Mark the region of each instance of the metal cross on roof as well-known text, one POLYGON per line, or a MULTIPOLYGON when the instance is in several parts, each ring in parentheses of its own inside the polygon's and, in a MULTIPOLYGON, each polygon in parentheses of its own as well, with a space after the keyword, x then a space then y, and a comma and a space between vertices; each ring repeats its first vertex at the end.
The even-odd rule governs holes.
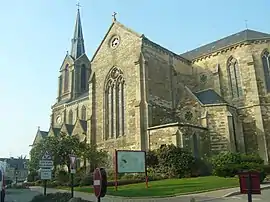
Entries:
POLYGON ((115 12, 114 11, 112 15, 113 17, 113 21, 116 21, 116 17, 117 13, 115 12))

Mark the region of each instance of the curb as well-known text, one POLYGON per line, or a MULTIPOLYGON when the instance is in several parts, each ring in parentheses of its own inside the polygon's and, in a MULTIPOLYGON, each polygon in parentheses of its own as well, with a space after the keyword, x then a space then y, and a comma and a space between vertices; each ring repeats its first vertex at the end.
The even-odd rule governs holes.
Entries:
MULTIPOLYGON (((242 194, 239 192, 241 191, 236 191, 229 193, 221 197, 224 198, 222 197, 226 198, 224 197, 230 197, 242 194)), ((263 190, 270 189, 270 185, 266 185, 266 186, 261 188, 261 190, 263 190)))

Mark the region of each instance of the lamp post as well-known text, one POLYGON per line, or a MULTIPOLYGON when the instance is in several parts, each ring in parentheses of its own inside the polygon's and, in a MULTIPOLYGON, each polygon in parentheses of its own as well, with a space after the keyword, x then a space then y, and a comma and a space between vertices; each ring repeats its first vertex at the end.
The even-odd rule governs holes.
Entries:
POLYGON ((18 172, 19 172, 17 168, 15 170, 15 182, 17 186, 18 178, 18 172))

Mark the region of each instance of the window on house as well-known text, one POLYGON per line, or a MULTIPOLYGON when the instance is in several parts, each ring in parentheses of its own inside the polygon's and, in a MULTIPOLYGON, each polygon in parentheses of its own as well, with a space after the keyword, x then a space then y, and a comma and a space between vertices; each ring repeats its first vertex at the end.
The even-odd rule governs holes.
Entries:
POLYGON ((269 92, 270 92, 270 55, 268 51, 264 51, 262 55, 262 61, 264 73, 265 81, 266 91, 269 92))
POLYGON ((87 89, 87 73, 86 66, 83 64, 81 68, 81 90, 84 91, 87 89))
POLYGON ((237 98, 242 96, 243 94, 242 86, 241 81, 239 67, 238 62, 235 58, 231 57, 230 57, 228 61, 228 65, 227 67, 229 79, 230 88, 231 90, 231 94, 232 98, 237 98))
POLYGON ((68 116, 68 122, 69 124, 73 124, 73 114, 72 110, 70 110, 68 116))
POLYGON ((86 107, 84 106, 82 106, 81 113, 81 120, 86 120, 86 107))
POLYGON ((109 73, 106 80, 105 92, 104 96, 105 96, 104 102, 105 100, 105 118, 104 116, 105 129, 104 133, 105 139, 112 138, 116 138, 122 135, 124 135, 125 131, 124 132, 125 128, 124 126, 125 124, 124 120, 125 102, 124 97, 125 99, 125 83, 123 75, 123 72, 118 68, 114 67, 109 73))
POLYGON ((67 92, 69 89, 69 75, 68 64, 67 64, 64 70, 64 92, 67 92))

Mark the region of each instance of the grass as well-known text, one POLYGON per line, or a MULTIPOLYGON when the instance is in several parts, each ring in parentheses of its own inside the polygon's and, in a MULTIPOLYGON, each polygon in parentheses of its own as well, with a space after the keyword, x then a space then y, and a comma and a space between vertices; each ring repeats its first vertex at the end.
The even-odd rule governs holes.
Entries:
MULTIPOLYGON (((128 197, 161 197, 181 195, 186 194, 203 192, 210 191, 227 188, 237 187, 239 184, 238 178, 224 178, 213 176, 207 177, 190 178, 178 179, 170 179, 157 181, 149 182, 149 188, 147 189, 144 183, 133 184, 120 186, 116 192, 114 187, 108 187, 107 192, 108 195, 128 197)), ((75 191, 93 193, 92 187, 75 187, 74 189, 75 191)))

